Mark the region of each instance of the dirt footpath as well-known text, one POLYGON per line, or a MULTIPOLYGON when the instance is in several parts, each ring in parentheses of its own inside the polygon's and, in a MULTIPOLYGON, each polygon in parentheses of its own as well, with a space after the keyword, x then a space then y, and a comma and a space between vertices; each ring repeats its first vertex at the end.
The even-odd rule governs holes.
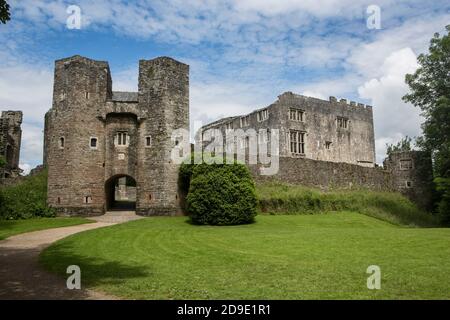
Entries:
POLYGON ((0 299, 4 300, 7 299, 117 299, 117 298, 89 290, 70 290, 66 288, 66 278, 55 275, 48 272, 38 265, 38 257, 41 251, 52 243, 73 234, 88 230, 104 227, 140 218, 129 213, 121 214, 116 212, 96 218, 97 222, 93 223, 68 227, 57 228, 38 231, 16 235, 4 240, 0 241, 0 299))

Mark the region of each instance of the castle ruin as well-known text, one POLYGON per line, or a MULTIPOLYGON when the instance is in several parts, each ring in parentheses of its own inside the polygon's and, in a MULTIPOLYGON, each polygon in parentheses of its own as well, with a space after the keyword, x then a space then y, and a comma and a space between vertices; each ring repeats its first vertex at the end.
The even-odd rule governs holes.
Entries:
MULTIPOLYGON (((141 215, 173 215, 181 213, 182 194, 178 190, 178 166, 171 158, 171 151, 180 142, 171 134, 177 129, 189 130, 189 66, 167 57, 139 61, 138 92, 114 92, 108 63, 78 56, 55 61, 55 70, 52 108, 46 113, 44 135, 44 164, 48 169, 48 204, 63 215, 100 215, 111 209, 123 209, 124 202, 133 202, 132 210, 141 215)), ((326 189, 339 188, 364 188, 381 191, 399 191, 426 208, 431 202, 431 158, 426 154, 414 151, 391 155, 385 162, 385 168, 378 167, 375 162, 375 144, 372 106, 333 98, 322 100, 286 92, 269 106, 244 115, 221 119, 201 128, 200 134, 214 128, 222 132, 232 129, 263 131, 270 137, 270 130, 279 130, 279 170, 272 176, 259 175, 260 164, 248 164, 256 180, 276 179, 281 181, 326 189)), ((270 140, 257 138, 259 142, 270 144, 270 140)), ((241 147, 248 148, 248 140, 244 140, 241 147)), ((221 153, 227 146, 225 141, 221 153)))
POLYGON ((5 179, 17 177, 22 171, 19 167, 19 162, 22 132, 21 127, 23 115, 21 111, 2 111, 0 119, 0 154, 6 162, 4 166, 0 170, 0 182, 5 179))

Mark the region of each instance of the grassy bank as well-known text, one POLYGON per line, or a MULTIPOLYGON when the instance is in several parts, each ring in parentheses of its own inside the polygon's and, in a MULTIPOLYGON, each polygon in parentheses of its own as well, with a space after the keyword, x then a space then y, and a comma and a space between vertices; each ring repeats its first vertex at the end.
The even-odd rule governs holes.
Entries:
POLYGON ((94 222, 91 220, 80 218, 31 218, 33 219, 21 220, 0 220, 0 240, 4 239, 13 235, 29 232, 53 228, 64 227, 94 222))
POLYGON ((437 219, 430 214, 422 211, 415 206, 410 200, 398 193, 378 192, 363 190, 339 191, 323 192, 319 190, 310 188, 279 183, 267 183, 257 185, 257 192, 259 199, 260 209, 262 213, 271 214, 313 214, 344 210, 361 213, 376 218, 398 225, 428 227, 437 226, 437 219))

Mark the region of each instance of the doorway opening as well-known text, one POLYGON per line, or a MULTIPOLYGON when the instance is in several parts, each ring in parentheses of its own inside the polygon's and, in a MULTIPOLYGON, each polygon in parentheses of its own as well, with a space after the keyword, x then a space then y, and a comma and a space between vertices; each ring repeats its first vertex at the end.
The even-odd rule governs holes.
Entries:
POLYGON ((136 207, 136 183, 135 179, 130 176, 126 175, 116 175, 107 180, 105 184, 106 202, 106 211, 134 211, 136 207))

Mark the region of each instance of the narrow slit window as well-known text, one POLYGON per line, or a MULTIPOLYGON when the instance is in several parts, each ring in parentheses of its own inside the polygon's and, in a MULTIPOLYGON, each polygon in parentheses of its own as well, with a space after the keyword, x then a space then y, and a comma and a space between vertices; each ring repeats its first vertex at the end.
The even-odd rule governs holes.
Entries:
POLYGON ((97 147, 97 138, 91 138, 90 141, 90 146, 92 149, 96 149, 97 147))
POLYGON ((146 143, 145 141, 146 144, 146 147, 150 147, 151 145, 151 136, 147 136, 145 139, 146 143))
POLYGON ((65 145, 65 139, 64 137, 60 137, 59 142, 59 147, 60 149, 64 149, 65 145))

